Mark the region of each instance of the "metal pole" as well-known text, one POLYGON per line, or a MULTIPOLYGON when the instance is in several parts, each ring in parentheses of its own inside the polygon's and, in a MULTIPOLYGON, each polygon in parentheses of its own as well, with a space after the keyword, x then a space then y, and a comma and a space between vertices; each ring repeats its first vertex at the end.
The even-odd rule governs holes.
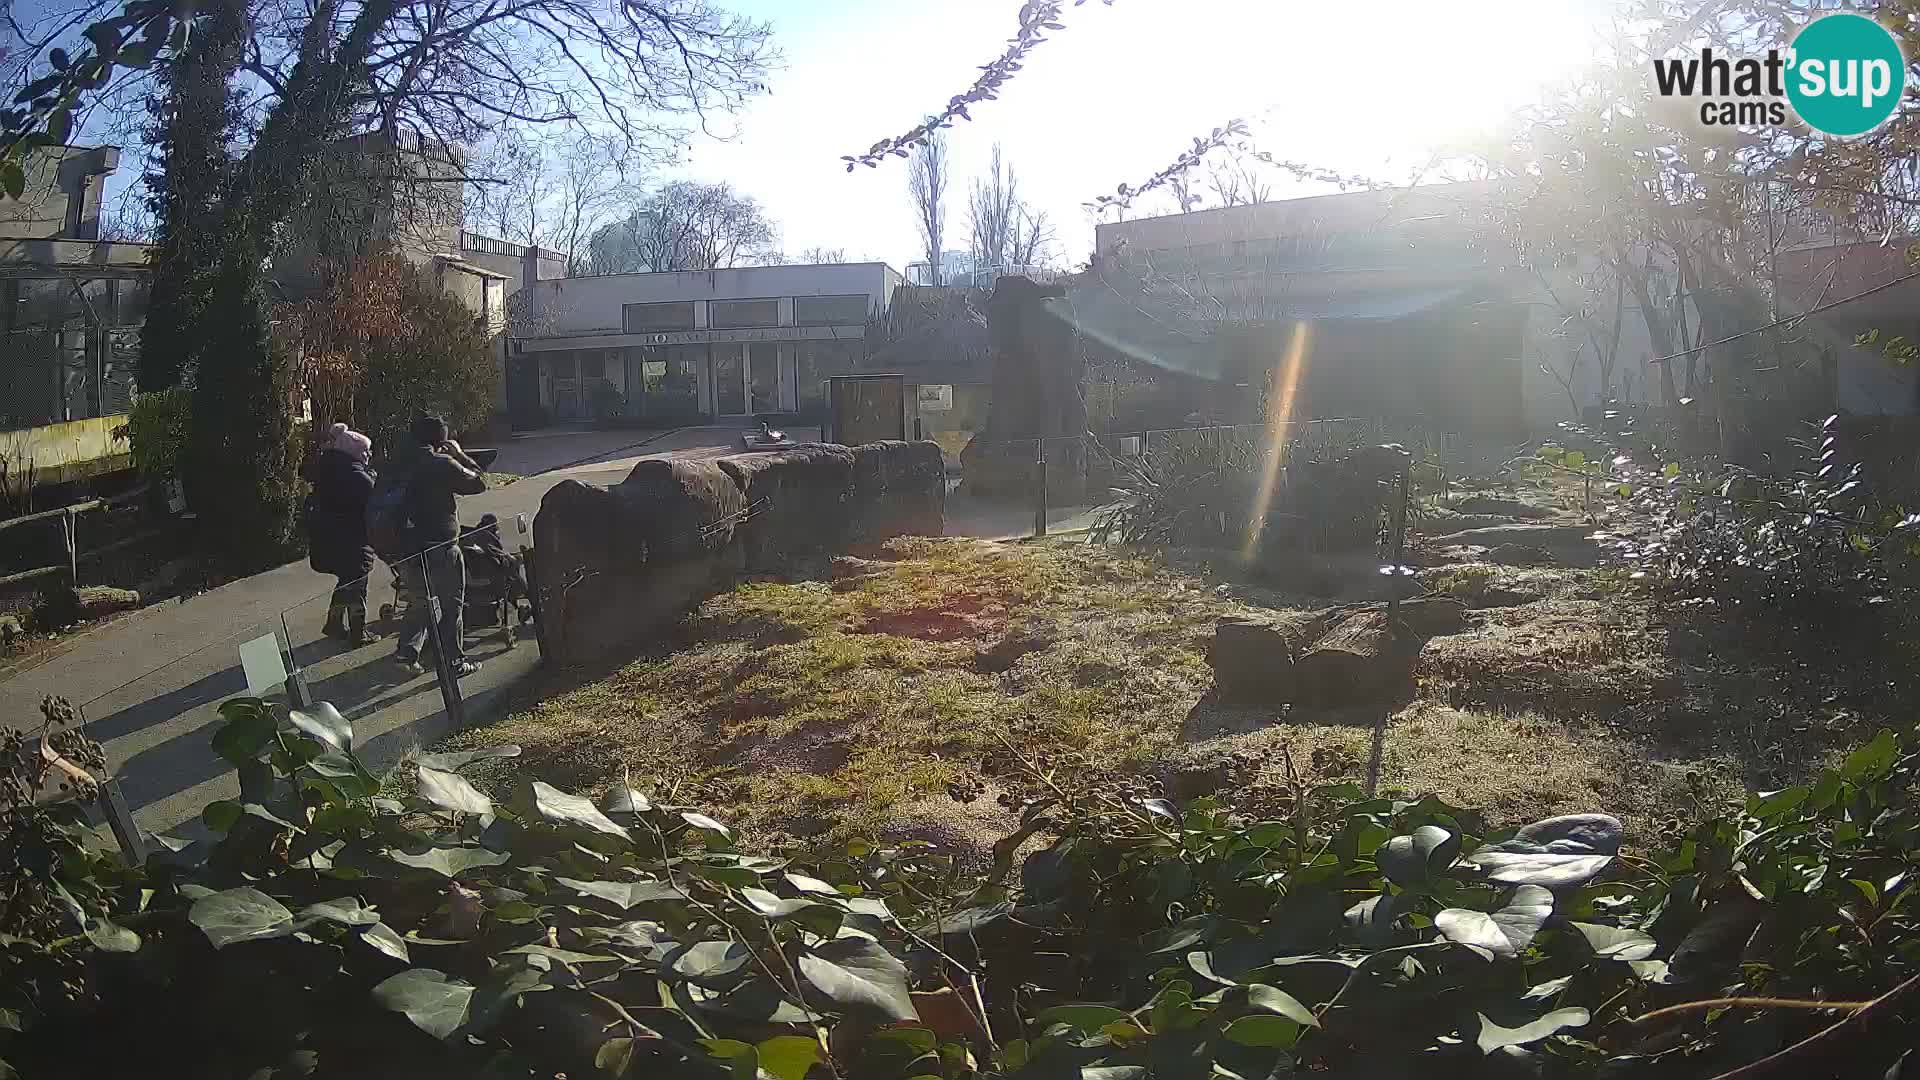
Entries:
POLYGON ((445 708, 452 730, 463 730, 466 725, 463 701, 457 678, 453 672, 448 654, 449 649, 440 639, 441 618, 440 601, 434 594, 426 551, 417 556, 420 560, 420 574, 429 622, 426 643, 432 646, 434 668, 445 708))
POLYGON ((1397 614, 1399 603, 1401 564, 1403 558, 1410 482, 1411 467, 1410 463, 1402 471, 1394 514, 1390 572, 1390 587, 1387 612, 1390 632, 1397 633, 1397 614))
POLYGON ((290 628, 283 611, 280 617, 287 647, 289 673, 285 685, 291 707, 298 709, 306 709, 312 701, 297 654, 290 628))
POLYGON ((1045 537, 1048 524, 1046 520, 1048 498, 1047 483, 1047 466, 1044 454, 1044 438, 1036 438, 1035 483, 1036 495, 1034 537, 1045 537))
POLYGON ((144 840, 115 778, 109 776, 97 785, 96 801, 128 863, 137 866, 144 862, 147 854, 144 840))

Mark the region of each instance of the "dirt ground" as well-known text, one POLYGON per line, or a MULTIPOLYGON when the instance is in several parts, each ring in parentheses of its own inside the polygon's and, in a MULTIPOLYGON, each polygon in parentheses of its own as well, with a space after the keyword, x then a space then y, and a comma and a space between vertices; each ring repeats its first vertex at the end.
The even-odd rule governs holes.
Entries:
MULTIPOLYGON (((502 787, 515 775, 535 775, 570 790, 598 791, 625 774, 718 814, 762 844, 876 833, 982 847, 1014 827, 1001 795, 1020 787, 1023 769, 1069 763, 1157 777, 1177 797, 1213 793, 1253 806, 1278 794, 1287 757, 1314 782, 1358 781, 1388 792, 1428 793, 1483 810, 1496 826, 1574 811, 1614 812, 1642 839, 1752 790, 1784 786, 1896 714, 1899 700, 1873 666, 1816 644, 1773 639, 1660 599, 1646 583, 1615 567, 1500 565, 1478 548, 1427 544, 1419 587, 1468 602, 1466 629, 1425 643, 1410 693, 1384 708, 1321 712, 1223 707, 1214 701, 1207 649, 1220 617, 1328 603, 1248 576, 1229 555, 1152 556, 1078 542, 895 541, 874 558, 843 558, 795 580, 754 580, 705 604, 674 639, 614 670, 549 672, 524 710, 453 739, 455 748, 518 743, 525 753, 481 780, 502 787)), ((1427 533, 1489 525, 1483 518, 1442 512, 1428 516, 1427 533)), ((1574 515, 1542 498, 1562 526, 1574 515)))

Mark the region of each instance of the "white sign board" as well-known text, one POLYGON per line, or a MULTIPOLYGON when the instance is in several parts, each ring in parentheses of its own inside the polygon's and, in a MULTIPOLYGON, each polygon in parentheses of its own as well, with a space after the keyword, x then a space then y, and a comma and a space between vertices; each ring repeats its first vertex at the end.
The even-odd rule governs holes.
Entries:
POLYGON ((240 644, 239 653, 250 696, 262 696, 283 686, 288 676, 277 637, 270 633, 240 644))
POLYGON ((917 404, 920 411, 950 411, 953 407, 953 387, 949 384, 924 384, 917 387, 917 404))

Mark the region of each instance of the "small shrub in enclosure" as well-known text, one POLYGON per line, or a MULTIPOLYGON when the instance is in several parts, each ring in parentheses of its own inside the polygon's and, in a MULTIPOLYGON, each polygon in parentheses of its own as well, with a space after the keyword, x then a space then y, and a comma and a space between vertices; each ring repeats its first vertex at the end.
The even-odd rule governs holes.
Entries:
POLYGON ((135 395, 128 413, 128 422, 115 434, 123 434, 128 440, 135 466, 148 481, 167 481, 179 475, 188 442, 192 411, 192 390, 187 387, 175 387, 166 390, 135 395))
POLYGON ((1092 534, 1095 542, 1118 541, 1130 544, 1239 548, 1246 543, 1255 516, 1264 515, 1259 537, 1262 550, 1342 550, 1375 545, 1398 493, 1397 476, 1405 456, 1394 450, 1387 473, 1378 468, 1381 447, 1364 447, 1334 459, 1311 454, 1300 444, 1288 448, 1270 482, 1266 475, 1268 452, 1258 436, 1225 429, 1200 430, 1160 433, 1141 457, 1115 457, 1090 438, 1112 471, 1111 502, 1097 514, 1092 534), (1271 483, 1265 500, 1260 492, 1271 483))
POLYGON ((1885 616, 1905 618, 1920 566, 1920 518, 1879 497, 1848 460, 1832 417, 1814 440, 1801 443, 1808 465, 1782 479, 1728 466, 1716 477, 1687 476, 1676 462, 1652 470, 1623 464, 1604 485, 1627 497, 1656 524, 1654 534, 1613 542, 1613 552, 1658 574, 1667 587, 1682 598, 1712 603, 1741 614, 1788 620, 1799 626, 1877 633, 1885 616))
MULTIPOLYGON (((45 760, 14 735, 0 798, 0 878, 9 890, 0 953, 0 1059, 22 1076, 138 1076, 164 1053, 171 1075, 212 1076, 979 1078, 1595 1076, 1707 1077, 1787 1048, 1796 1075, 1881 1074, 1907 1044, 1887 1014, 1905 1008, 1920 960, 1910 896, 1920 884, 1919 756, 1886 730, 1811 784, 1753 796, 1741 813, 1699 823, 1647 858, 1624 854, 1617 820, 1587 813, 1491 834, 1475 814, 1434 799, 1370 798, 1355 786, 1294 790, 1279 817, 1248 820, 1206 800, 1180 808, 1138 786, 1027 765, 1032 794, 985 875, 967 875, 932 845, 852 843, 808 862, 739 850, 727 825, 623 782, 598 803, 529 780, 498 801, 461 774, 471 763, 515 748, 422 755, 405 767, 413 794, 394 798, 357 759, 351 726, 329 707, 289 713, 246 698, 226 703, 213 745, 238 770, 241 797, 205 808, 218 841, 192 865, 169 852, 136 869, 96 850, 72 812, 41 808, 31 792, 45 760)), ((82 745, 50 730, 53 743, 97 768, 82 745)))

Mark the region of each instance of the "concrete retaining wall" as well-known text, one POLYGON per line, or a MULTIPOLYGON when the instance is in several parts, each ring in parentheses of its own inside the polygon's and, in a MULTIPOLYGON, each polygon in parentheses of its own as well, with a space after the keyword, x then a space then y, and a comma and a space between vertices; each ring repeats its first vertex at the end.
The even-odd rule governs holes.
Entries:
POLYGON ((939 446, 931 442, 884 442, 858 446, 816 445, 708 460, 654 459, 640 462, 622 483, 607 488, 566 480, 545 494, 535 524, 535 589, 540 592, 542 634, 547 659, 563 663, 587 662, 617 655, 673 624, 701 601, 727 588, 741 571, 770 572, 798 556, 831 553, 901 535, 943 534, 945 479, 939 446))

